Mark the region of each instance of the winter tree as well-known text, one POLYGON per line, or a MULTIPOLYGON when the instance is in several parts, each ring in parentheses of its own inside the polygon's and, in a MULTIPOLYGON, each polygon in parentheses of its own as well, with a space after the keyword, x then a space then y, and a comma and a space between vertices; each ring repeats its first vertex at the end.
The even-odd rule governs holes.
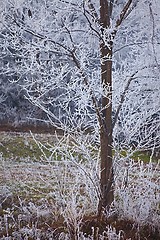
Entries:
MULTIPOLYGON (((159 144, 158 132, 159 128, 159 78, 160 67, 159 62, 159 39, 160 29, 158 23, 158 0, 116 0, 85 1, 69 0, 43 0, 39 1, 35 0, 30 1, 18 0, 8 1, 1 1, 1 18, 0 22, 1 30, 1 51, 4 55, 9 52, 16 57, 13 65, 9 61, 1 70, 3 75, 10 73, 10 76, 17 76, 16 80, 13 78, 9 81, 18 82, 25 91, 26 98, 45 112, 51 124, 58 129, 63 130, 64 135, 72 136, 80 153, 86 158, 93 147, 100 150, 96 157, 100 159, 100 191, 98 211, 100 215, 105 208, 109 209, 114 197, 114 160, 116 163, 116 154, 113 158, 113 150, 118 153, 123 148, 130 150, 132 145, 137 150, 145 150, 159 144)), ((92 160, 93 150, 90 156, 92 160)))

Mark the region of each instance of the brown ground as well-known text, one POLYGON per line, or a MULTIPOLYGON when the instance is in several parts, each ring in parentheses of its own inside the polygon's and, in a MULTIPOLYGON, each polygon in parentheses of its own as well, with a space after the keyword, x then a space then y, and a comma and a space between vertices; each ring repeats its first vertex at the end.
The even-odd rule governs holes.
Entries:
POLYGON ((16 126, 9 124, 0 124, 0 131, 9 132, 30 132, 30 131, 34 133, 55 133, 55 131, 59 133, 62 133, 62 130, 59 130, 54 127, 48 126, 40 126, 28 125, 24 125, 16 126))

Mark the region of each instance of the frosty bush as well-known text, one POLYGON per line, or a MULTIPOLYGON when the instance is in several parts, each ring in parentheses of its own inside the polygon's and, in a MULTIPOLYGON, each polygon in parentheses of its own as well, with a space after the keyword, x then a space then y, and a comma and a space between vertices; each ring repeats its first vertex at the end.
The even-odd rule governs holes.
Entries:
POLYGON ((127 218, 136 222, 141 225, 147 224, 158 227, 160 223, 159 217, 160 211, 159 207, 160 205, 160 200, 159 202, 160 197, 158 173, 159 169, 159 163, 157 164, 152 162, 145 164, 141 161, 136 162, 131 159, 124 165, 120 164, 118 172, 116 177, 115 200, 115 206, 119 214, 123 218, 127 218))

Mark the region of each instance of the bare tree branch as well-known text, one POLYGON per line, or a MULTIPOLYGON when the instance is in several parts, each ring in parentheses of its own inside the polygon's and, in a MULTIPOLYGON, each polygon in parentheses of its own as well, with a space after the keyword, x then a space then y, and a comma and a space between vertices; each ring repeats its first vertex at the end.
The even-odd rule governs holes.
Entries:
POLYGON ((109 8, 110 10, 110 17, 112 14, 114 2, 114 0, 110 0, 109 8))
POLYGON ((155 42, 154 44, 155 32, 155 24, 154 15, 152 9, 152 5, 150 2, 149 6, 150 14, 152 22, 152 38, 151 38, 153 49, 155 61, 158 67, 159 71, 160 71, 159 65, 158 62, 156 55, 155 42))
MULTIPOLYGON (((87 3, 89 4, 87 4, 90 10, 93 17, 94 17, 95 21, 99 23, 99 17, 93 4, 91 1, 92 0, 88 0, 87 3)), ((87 0, 83 1, 85 2, 87 0)))
POLYGON ((136 74, 140 71, 148 67, 146 67, 146 66, 138 70, 134 73, 132 74, 130 78, 129 78, 122 94, 121 95, 119 103, 119 105, 115 114, 114 119, 112 126, 112 130, 114 128, 118 118, 119 114, 120 111, 122 106, 125 99, 125 97, 129 88, 130 85, 136 74))
MULTIPOLYGON (((104 123, 101 112, 100 111, 97 101, 96 97, 95 97, 93 92, 90 88, 90 95, 92 99, 93 105, 95 109, 98 119, 100 126, 102 127, 104 123)), ((72 58, 75 64, 79 70, 81 74, 83 79, 84 79, 84 82, 88 89, 89 89, 89 80, 88 78, 82 69, 80 64, 74 52, 72 52, 72 58)))
POLYGON ((120 14, 119 19, 117 19, 116 24, 116 28, 118 28, 120 26, 126 15, 128 10, 129 10, 130 6, 132 2, 132 0, 128 0, 128 1, 125 5, 123 9, 120 14))
POLYGON ((83 3, 83 8, 84 12, 83 13, 86 18, 87 22, 88 21, 90 28, 94 31, 101 41, 103 41, 103 39, 100 34, 99 31, 98 31, 94 28, 93 27, 91 22, 88 17, 86 13, 86 10, 84 5, 83 3))

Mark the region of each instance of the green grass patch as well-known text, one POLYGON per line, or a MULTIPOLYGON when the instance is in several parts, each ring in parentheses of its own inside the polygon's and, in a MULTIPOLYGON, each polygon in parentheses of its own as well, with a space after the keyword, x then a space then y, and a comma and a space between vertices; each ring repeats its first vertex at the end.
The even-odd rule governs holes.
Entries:
MULTIPOLYGON (((130 156, 130 158, 131 158, 135 161, 139 161, 139 160, 144 162, 145 163, 149 163, 150 161, 151 160, 154 162, 158 162, 158 159, 154 156, 152 156, 152 159, 151 159, 150 154, 146 151, 137 151, 132 154, 131 154, 126 150, 122 150, 121 152, 120 150, 120 155, 125 158, 128 156, 130 156)), ((114 156, 115 152, 113 149, 113 154, 114 156)))
POLYGON ((41 149, 37 144, 32 138, 33 137, 26 137, 15 135, 16 136, 11 136, 9 139, 9 135, 7 138, 4 137, 0 139, 0 151, 2 154, 4 159, 10 159, 19 160, 19 162, 21 158, 30 158, 33 160, 40 159, 41 156, 45 154, 48 158, 49 157, 51 153, 50 152, 47 148, 46 144, 44 142, 44 145, 41 145, 41 149))
MULTIPOLYGON (((141 152, 140 151, 133 153, 133 154, 132 158, 136 161, 140 160, 144 162, 145 163, 149 163, 150 159, 150 155, 146 152, 141 152)), ((156 161, 156 159, 154 158, 151 159, 154 161, 156 161)))
MULTIPOLYGON (((0 138, 0 153, 2 153, 4 159, 12 159, 17 161, 21 161, 21 159, 28 158, 29 158, 33 161, 39 161, 42 157, 46 156, 46 158, 48 158, 52 155, 52 159, 60 161, 65 154, 66 150, 61 149, 61 151, 57 150, 53 151, 52 146, 54 147, 54 143, 53 140, 54 136, 51 136, 48 138, 47 134, 43 134, 43 138, 41 135, 36 135, 35 138, 39 144, 39 146, 29 133, 28 135, 23 134, 5 133, 1 133, 0 138)), ((150 160, 150 154, 146 151, 138 151, 133 153, 131 156, 127 150, 123 150, 119 153, 122 157, 126 157, 130 155, 132 159, 136 161, 140 160, 144 162, 144 163, 148 163, 150 160)), ((70 146, 67 146, 69 151, 67 152, 72 152, 72 156, 75 156, 78 161, 87 161, 87 157, 86 153, 83 153, 79 151, 77 152, 73 145, 73 151, 72 149, 72 143, 70 143, 70 146)), ((94 159, 98 153, 98 149, 92 149, 90 150, 90 154, 92 154, 94 159)), ((153 161, 157 162, 156 156, 155 158, 153 155, 152 160, 153 161)), ((113 149, 113 154, 114 156, 115 152, 113 149)))

